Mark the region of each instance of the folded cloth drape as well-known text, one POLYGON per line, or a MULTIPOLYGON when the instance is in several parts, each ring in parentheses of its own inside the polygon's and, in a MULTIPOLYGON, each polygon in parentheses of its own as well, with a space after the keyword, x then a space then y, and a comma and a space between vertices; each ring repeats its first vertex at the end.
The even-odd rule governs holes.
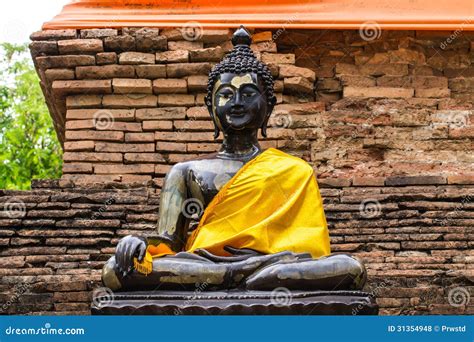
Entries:
MULTIPOLYGON (((198 226, 187 241, 185 251, 192 252, 198 249, 204 249, 216 255, 227 256, 228 252, 224 250, 225 245, 236 248, 249 248, 265 254, 269 254, 285 251, 310 253, 315 259, 330 254, 329 236, 320 193, 312 167, 301 159, 287 154, 271 147, 244 165, 232 179, 223 187, 206 208, 198 226)), ((156 257, 173 253, 168 248, 161 246, 149 246, 148 251, 149 256, 156 257)))

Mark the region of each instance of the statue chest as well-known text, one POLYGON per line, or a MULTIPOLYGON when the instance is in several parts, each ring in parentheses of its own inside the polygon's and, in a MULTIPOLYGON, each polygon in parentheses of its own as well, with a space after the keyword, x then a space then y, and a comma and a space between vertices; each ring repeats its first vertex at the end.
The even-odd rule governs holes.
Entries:
POLYGON ((202 200, 206 207, 209 203, 219 191, 240 169, 245 163, 241 161, 216 159, 193 161, 188 170, 186 177, 186 181, 189 194, 188 196, 202 200))

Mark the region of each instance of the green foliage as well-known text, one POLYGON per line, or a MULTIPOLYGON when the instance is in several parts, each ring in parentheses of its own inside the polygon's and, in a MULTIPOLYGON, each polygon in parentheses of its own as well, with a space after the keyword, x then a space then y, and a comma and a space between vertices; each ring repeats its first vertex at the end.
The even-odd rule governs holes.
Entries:
POLYGON ((4 43, 0 45, 0 189, 29 189, 32 178, 48 179, 61 177, 62 150, 57 138, 39 83, 39 79, 33 66, 26 45, 15 45, 4 43))

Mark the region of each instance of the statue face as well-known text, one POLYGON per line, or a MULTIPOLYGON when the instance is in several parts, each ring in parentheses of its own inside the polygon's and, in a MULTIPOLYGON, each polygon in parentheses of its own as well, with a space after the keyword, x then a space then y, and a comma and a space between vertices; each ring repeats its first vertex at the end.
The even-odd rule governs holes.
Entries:
POLYGON ((223 73, 216 82, 214 86, 212 100, 212 112, 215 123, 219 129, 225 133, 233 130, 237 131, 247 129, 254 130, 258 130, 268 118, 268 110, 267 99, 262 82, 255 73, 236 74, 232 73, 223 73))

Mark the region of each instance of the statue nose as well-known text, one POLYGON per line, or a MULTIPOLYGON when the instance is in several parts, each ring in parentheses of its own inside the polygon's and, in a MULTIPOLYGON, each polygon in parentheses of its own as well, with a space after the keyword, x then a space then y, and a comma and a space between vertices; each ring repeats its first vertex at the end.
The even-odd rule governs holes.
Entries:
POLYGON ((242 96, 237 92, 232 103, 232 107, 233 109, 237 109, 243 107, 242 100, 242 96))

